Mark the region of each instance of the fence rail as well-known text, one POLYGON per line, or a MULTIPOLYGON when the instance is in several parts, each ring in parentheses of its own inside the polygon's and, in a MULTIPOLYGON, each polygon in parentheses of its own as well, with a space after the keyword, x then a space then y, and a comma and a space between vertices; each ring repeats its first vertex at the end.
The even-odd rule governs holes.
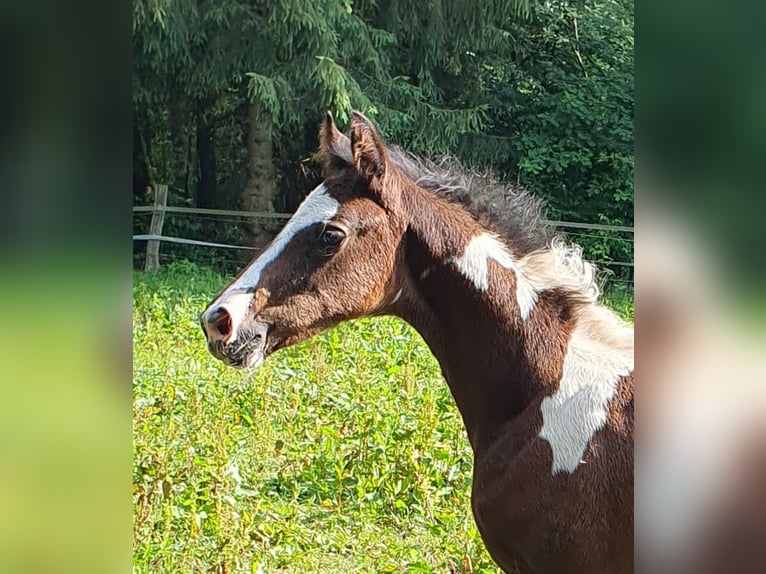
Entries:
POLYGON ((172 243, 200 246, 233 249, 240 249, 257 251, 261 249, 258 248, 246 246, 234 246, 226 244, 208 242, 190 239, 167 236, 151 234, 141 234, 137 235, 133 235, 133 240, 162 241, 172 243))
MULTIPOLYGON (((293 215, 286 213, 246 211, 170 206, 166 205, 167 197, 167 186, 158 185, 154 205, 138 206, 133 206, 133 212, 139 214, 144 213, 152 215, 149 234, 133 234, 133 241, 147 241, 147 247, 145 269, 149 271, 157 269, 159 265, 159 244, 164 242, 197 246, 238 250, 258 251, 261 249, 253 247, 210 242, 162 235, 162 230, 165 213, 210 216, 219 216, 287 220, 293 215)), ((634 234, 634 227, 551 220, 544 220, 544 223, 556 228, 614 232, 634 234)), ((603 261, 598 263, 610 266, 628 267, 633 268, 634 262, 619 262, 603 261)))
MULTIPOLYGON (((204 215, 234 216, 273 219, 289 219, 294 214, 288 213, 247 211, 213 209, 170 206, 161 206, 156 208, 153 206, 133 206, 133 213, 150 213, 159 212, 204 215)), ((634 233, 634 228, 625 226, 616 226, 600 224, 593 224, 552 220, 543 220, 544 224, 559 228, 569 228, 591 230, 598 230, 630 233, 634 233)))
POLYGON ((168 213, 195 214, 202 215, 236 216, 247 217, 253 217, 277 219, 289 219, 293 215, 285 213, 265 212, 245 211, 182 207, 170 206, 163 206, 156 208, 153 206, 133 206, 133 213, 152 213, 156 211, 162 211, 168 213))

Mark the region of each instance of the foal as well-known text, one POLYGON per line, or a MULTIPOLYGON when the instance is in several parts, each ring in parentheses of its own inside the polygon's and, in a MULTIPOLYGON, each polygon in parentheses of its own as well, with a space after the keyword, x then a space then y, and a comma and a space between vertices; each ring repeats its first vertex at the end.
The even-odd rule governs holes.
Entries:
POLYGON ((438 360, 462 416, 475 457, 472 496, 473 514, 491 556, 507 573, 619 573, 633 571, 633 330, 598 302, 593 267, 582 261, 579 249, 548 241, 540 231, 541 203, 524 192, 465 177, 454 165, 428 163, 386 146, 368 119, 354 111, 350 120, 350 139, 338 131, 329 113, 322 130, 320 150, 327 178, 305 200, 274 241, 227 286, 201 315, 210 353, 232 367, 257 367, 271 352, 298 343, 347 319, 388 314, 400 316, 418 330, 438 360), (491 223, 485 216, 501 200, 508 221, 491 223))

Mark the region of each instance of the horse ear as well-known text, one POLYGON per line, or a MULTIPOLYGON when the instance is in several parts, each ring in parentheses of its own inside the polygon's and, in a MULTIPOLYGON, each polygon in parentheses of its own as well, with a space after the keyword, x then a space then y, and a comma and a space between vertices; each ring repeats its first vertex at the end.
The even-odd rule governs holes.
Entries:
POLYGON ((356 111, 352 111, 350 117, 351 147, 354 165, 360 176, 367 180, 372 188, 376 187, 380 182, 385 174, 388 166, 387 156, 384 142, 375 129, 371 122, 362 114, 356 111))
POLYGON ((353 165, 353 159, 351 151, 351 143, 350 139, 338 130, 334 122, 331 112, 327 111, 325 119, 320 130, 320 147, 319 154, 322 160, 326 172, 353 165))

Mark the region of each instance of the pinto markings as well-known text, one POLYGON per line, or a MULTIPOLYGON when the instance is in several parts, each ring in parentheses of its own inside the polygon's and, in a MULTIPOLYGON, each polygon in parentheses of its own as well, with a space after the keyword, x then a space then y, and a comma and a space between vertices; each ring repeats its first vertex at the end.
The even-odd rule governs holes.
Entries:
POLYGON ((527 279, 523 273, 516 259, 498 237, 489 233, 483 233, 470 240, 462 256, 448 260, 455 263, 458 269, 466 278, 470 280, 479 291, 486 292, 489 286, 489 259, 493 260, 503 267, 512 270, 516 275, 516 299, 519 306, 522 319, 527 319, 536 304, 538 294, 536 289, 527 279))
POLYGON ((552 475, 564 472, 573 473, 582 462, 583 455, 588 444, 595 434, 605 426, 610 402, 615 395, 621 379, 630 375, 634 367, 633 342, 633 330, 602 307, 589 307, 579 318, 569 342, 563 365, 563 372, 557 391, 552 395, 544 398, 540 407, 543 418, 543 426, 538 436, 550 444, 553 455, 552 475))

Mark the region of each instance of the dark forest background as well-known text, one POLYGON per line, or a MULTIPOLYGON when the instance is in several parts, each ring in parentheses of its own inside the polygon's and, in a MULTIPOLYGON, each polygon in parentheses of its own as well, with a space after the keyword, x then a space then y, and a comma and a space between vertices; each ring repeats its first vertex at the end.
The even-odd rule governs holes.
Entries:
MULTIPOLYGON (((624 0, 551 1, 501 0, 474 2, 463 0, 214 0, 135 0, 133 7, 133 205, 151 204, 153 183, 169 185, 169 205, 290 213, 320 178, 319 167, 312 157, 317 145, 317 128, 326 109, 344 126, 351 109, 360 109, 377 124, 385 138, 417 153, 455 155, 468 165, 491 168, 501 178, 518 182, 547 199, 550 219, 587 223, 633 226, 633 2, 624 0)), ((163 234, 244 245, 266 240, 281 223, 168 215, 163 234)), ((632 262, 632 238, 592 229, 575 237, 593 260, 632 262)), ((135 215, 135 232, 146 232, 148 217, 135 215)), ((618 266, 613 273, 629 277, 631 268, 618 266)), ((164 253, 187 246, 163 246, 164 253)))

